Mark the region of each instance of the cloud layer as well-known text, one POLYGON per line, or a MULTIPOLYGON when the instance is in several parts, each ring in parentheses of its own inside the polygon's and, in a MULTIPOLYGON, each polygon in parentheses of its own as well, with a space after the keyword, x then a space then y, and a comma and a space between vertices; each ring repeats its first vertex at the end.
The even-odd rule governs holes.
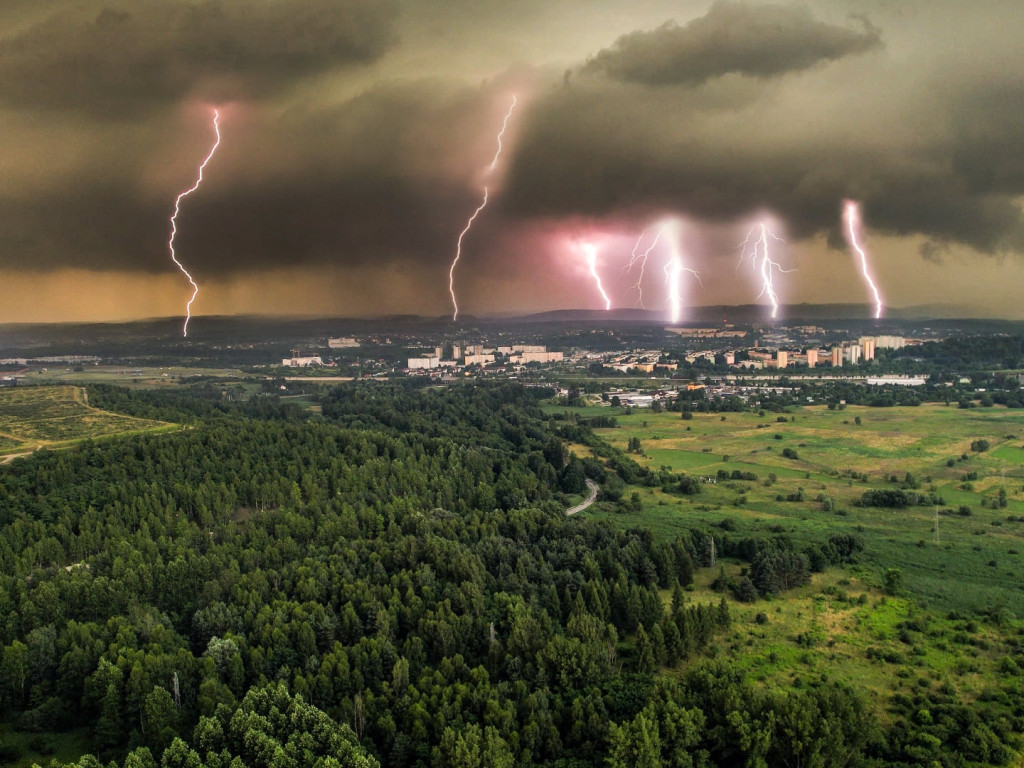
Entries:
POLYGON ((702 259, 735 254, 724 243, 751 218, 769 210, 785 222, 792 242, 818 249, 822 281, 829 277, 827 243, 842 249, 839 216, 844 198, 861 200, 868 232, 905 244, 906 269, 964 254, 1024 254, 1024 111, 1024 88, 1014 74, 1024 67, 1024 23, 1011 0, 992 0, 974 9, 952 0, 868 5, 868 18, 850 18, 865 5, 851 0, 811 0, 809 6, 645 0, 633 6, 572 0, 557 5, 530 0, 503 5, 499 25, 478 4, 441 5, 437 18, 409 0, 239 0, 106 2, 84 0, 45 8, 26 2, 0 9, 0 166, 0 252, 6 269, 173 273, 166 248, 170 207, 210 145, 209 104, 222 104, 223 144, 209 167, 203 187, 183 204, 177 246, 184 263, 225 286, 251 270, 318 269, 438 275, 439 303, 446 301, 446 270, 458 233, 488 184, 491 204, 474 226, 457 279, 493 283, 493 297, 546 263, 565 268, 546 280, 576 280, 571 244, 579 232, 603 231, 626 242, 652 221, 671 213, 716 233, 702 259), (485 173, 511 92, 520 95, 498 170, 485 173), (535 31, 558 25, 571 56, 557 49, 538 59, 535 31))
POLYGON ((375 60, 392 44, 395 5, 387 0, 298 0, 254 3, 243 0, 208 0, 194 4, 172 0, 138 0, 84 11, 74 7, 57 13, 0 42, 0 100, 16 106, 86 112, 95 116, 127 117, 192 94, 214 99, 236 99, 269 93, 306 75, 337 66, 375 60))
POLYGON ((808 69, 820 63, 881 47, 881 33, 865 21, 862 30, 853 30, 816 20, 809 9, 800 6, 756 5, 720 0, 706 14, 681 27, 671 20, 651 32, 637 31, 622 36, 612 46, 597 53, 585 66, 585 72, 602 72, 617 80, 654 85, 699 84, 713 78, 732 73, 767 78, 808 69))

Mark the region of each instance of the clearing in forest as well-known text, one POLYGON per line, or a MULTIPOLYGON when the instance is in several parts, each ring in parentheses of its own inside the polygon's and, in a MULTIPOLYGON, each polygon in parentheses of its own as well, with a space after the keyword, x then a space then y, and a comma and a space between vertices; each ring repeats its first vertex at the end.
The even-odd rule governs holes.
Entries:
POLYGON ((89 406, 85 390, 75 386, 47 386, 0 389, 0 449, 8 458, 43 447, 65 447, 81 440, 128 434, 175 429, 176 425, 103 411, 89 406))

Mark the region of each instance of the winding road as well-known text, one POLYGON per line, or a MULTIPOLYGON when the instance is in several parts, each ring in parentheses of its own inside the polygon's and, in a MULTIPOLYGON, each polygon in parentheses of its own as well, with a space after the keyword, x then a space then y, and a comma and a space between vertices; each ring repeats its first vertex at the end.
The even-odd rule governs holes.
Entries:
POLYGON ((595 482, 588 478, 587 477, 586 482, 589 493, 587 499, 580 504, 571 508, 566 511, 566 515, 573 515, 585 509, 595 502, 600 487, 595 482))

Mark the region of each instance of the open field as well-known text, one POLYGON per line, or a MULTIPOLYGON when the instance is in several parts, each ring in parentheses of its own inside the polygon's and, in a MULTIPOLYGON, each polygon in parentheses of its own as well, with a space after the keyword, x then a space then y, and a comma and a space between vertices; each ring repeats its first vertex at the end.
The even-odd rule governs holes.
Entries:
POLYGON ((10 454, 24 453, 42 447, 62 447, 82 440, 134 433, 176 429, 175 425, 117 414, 97 409, 88 405, 84 390, 70 386, 45 386, 41 387, 22 387, 0 390, 0 449, 10 454))
MULTIPOLYGON (((775 691, 845 683, 860 692, 885 725, 911 715, 918 697, 970 703, 984 720, 987 705, 1021 684, 1016 655, 1024 615, 1024 412, 1000 408, 974 409, 925 405, 914 408, 798 408, 787 414, 696 413, 687 421, 677 413, 595 407, 568 410, 591 416, 615 416, 619 427, 595 430, 599 437, 625 452, 631 437, 640 439, 642 454, 631 454, 639 463, 654 468, 663 466, 709 479, 693 497, 649 487, 627 487, 625 495, 640 494, 640 511, 603 500, 582 513, 624 528, 642 526, 664 541, 693 528, 711 530, 733 537, 785 535, 795 542, 819 543, 838 533, 856 534, 866 546, 855 564, 813 575, 810 583, 766 600, 743 604, 728 594, 732 626, 708 651, 742 670, 750 681, 775 691), (917 493, 935 493, 945 503, 894 509, 859 506, 865 491, 902 488, 909 472, 917 493), (883 575, 890 567, 902 571, 905 590, 899 597, 882 593, 883 575), (718 471, 753 473, 757 480, 718 479, 718 471), (988 441, 987 451, 971 450, 977 440, 988 441), (999 489, 1005 490, 1005 506, 999 506, 999 489), (797 458, 782 456, 787 447, 797 458)), ((734 580, 746 571, 748 563, 721 557, 716 568, 697 568, 694 585, 685 593, 687 602, 717 603, 723 595, 712 587, 721 571, 734 580)), ((698 659, 669 674, 679 674, 698 659)))
POLYGON ((930 405, 883 409, 853 406, 833 412, 824 407, 795 408, 792 414, 695 413, 692 420, 682 420, 679 414, 597 407, 572 410, 584 415, 616 416, 619 427, 594 430, 602 438, 624 451, 631 437, 640 439, 643 454, 633 456, 639 463, 714 478, 719 470, 753 472, 758 480, 706 482, 696 497, 662 493, 660 488, 630 488, 641 494, 642 512, 624 514, 608 503, 595 505, 586 514, 612 520, 618 525, 644 525, 660 537, 670 538, 680 530, 725 524, 736 535, 785 533, 796 541, 822 541, 835 533, 855 533, 865 541, 864 577, 876 583, 885 568, 901 568, 911 593, 942 609, 1004 606, 1018 615, 1024 615, 1024 582, 1019 578, 1024 562, 1024 412, 1000 408, 968 409, 930 405), (893 509, 858 506, 864 491, 900 488, 909 472, 923 494, 935 493, 943 504, 893 509), (983 438, 991 447, 983 452, 971 451, 971 443, 983 438), (1005 506, 996 509, 1000 488, 1006 491, 1005 506), (797 459, 782 456, 785 448, 795 452, 797 459))
POLYGON ((179 386, 182 379, 197 377, 207 377, 233 379, 258 378, 237 369, 227 368, 204 368, 177 366, 151 366, 147 367, 96 365, 79 366, 83 370, 76 370, 73 366, 55 364, 44 369, 34 368, 24 375, 24 383, 29 384, 58 383, 86 385, 91 384, 108 384, 146 388, 179 386))
MULTIPOLYGON (((712 655, 723 654, 752 680, 774 690, 798 688, 807 685, 842 683, 859 689, 885 721, 894 696, 912 697, 923 692, 945 691, 960 700, 974 700, 997 688, 995 681, 1006 681, 1007 671, 1016 673, 1016 667, 1006 667, 1006 657, 1014 652, 998 628, 964 617, 950 617, 922 609, 911 599, 886 596, 880 590, 837 568, 814 576, 810 584, 787 592, 782 598, 748 604, 729 601, 732 628, 712 647, 712 655)), ((687 593, 687 603, 716 604, 722 596, 711 588, 717 569, 702 569, 697 572, 693 589, 687 593)), ((728 562, 723 565, 728 573, 737 574, 741 566, 728 562)), ((672 597, 665 591, 662 597, 668 605, 672 597)))

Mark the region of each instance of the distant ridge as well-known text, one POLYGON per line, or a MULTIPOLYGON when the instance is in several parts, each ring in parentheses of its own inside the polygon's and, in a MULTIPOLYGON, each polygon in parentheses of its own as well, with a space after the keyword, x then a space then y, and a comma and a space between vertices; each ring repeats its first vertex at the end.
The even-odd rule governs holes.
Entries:
MULTIPOLYGON (((969 323, 992 320, 1016 323, 1021 321, 951 303, 939 303, 899 308, 886 308, 882 320, 873 320, 873 306, 865 303, 782 305, 778 318, 772 321, 767 307, 759 304, 694 306, 685 308, 680 323, 672 324, 665 311, 633 308, 593 309, 563 309, 524 314, 463 315, 454 323, 448 315, 432 316, 405 314, 365 317, 239 314, 235 315, 200 315, 193 318, 194 330, 183 344, 194 341, 234 338, 236 334, 273 329, 301 335, 335 336, 357 334, 464 332, 476 326, 563 324, 583 324, 589 326, 685 326, 720 327, 725 320, 734 325, 778 326, 835 322, 882 325, 889 321, 942 322, 956 320, 969 323)), ((16 339, 23 343, 35 337, 49 340, 65 331, 86 332, 90 337, 114 339, 139 336, 180 338, 181 317, 176 316, 121 322, 0 323, 0 349, 16 339)))

